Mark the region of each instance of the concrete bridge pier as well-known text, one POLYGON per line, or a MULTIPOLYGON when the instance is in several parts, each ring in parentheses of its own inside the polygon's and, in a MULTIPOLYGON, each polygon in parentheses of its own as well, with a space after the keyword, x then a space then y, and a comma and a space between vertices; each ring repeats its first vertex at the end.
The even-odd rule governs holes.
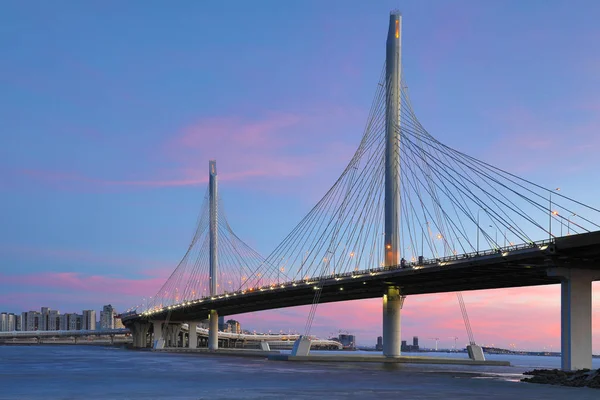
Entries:
POLYGON ((218 350, 218 315, 216 310, 210 310, 209 321, 209 331, 208 346, 209 350, 214 351, 218 350))
POLYGON ((178 347, 179 338, 179 334, 181 329, 181 325, 179 324, 169 324, 166 328, 165 348, 166 347, 178 347))
POLYGON ((383 298, 383 354, 387 357, 396 357, 401 355, 401 311, 405 297, 401 293, 399 286, 388 286, 385 290, 383 298))
POLYGON ((591 369, 592 365, 592 281, 600 279, 600 272, 596 271, 581 269, 552 268, 548 270, 548 276, 556 276, 561 278, 561 369, 568 370, 591 369))
POLYGON ((163 325, 163 321, 154 321, 152 322, 153 326, 153 349, 163 349, 165 346, 165 341, 163 337, 163 330, 162 332, 163 325))
POLYGON ((198 323, 199 322, 188 322, 188 347, 192 349, 194 349, 198 347, 197 329, 198 323))
POLYGON ((131 330, 132 337, 133 341, 133 348, 145 348, 147 345, 147 334, 150 327, 149 323, 136 322, 132 325, 131 330))

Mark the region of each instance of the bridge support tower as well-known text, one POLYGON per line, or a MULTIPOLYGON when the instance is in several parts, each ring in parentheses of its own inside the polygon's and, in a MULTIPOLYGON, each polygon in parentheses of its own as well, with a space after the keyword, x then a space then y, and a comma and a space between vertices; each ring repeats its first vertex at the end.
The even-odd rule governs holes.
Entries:
POLYGON ((552 268, 548 270, 548 276, 557 276, 561 278, 561 369, 567 370, 592 369, 592 281, 600 279, 600 272, 596 271, 581 269, 552 268))
MULTIPOLYGON (((400 178, 400 105, 401 63, 401 35, 402 17, 399 12, 392 12, 390 16, 389 27, 386 45, 386 141, 385 164, 385 211, 384 216, 385 226, 384 237, 385 267, 392 267, 400 264, 399 232, 400 220, 400 192, 399 188, 400 178)), ((395 357, 400 355, 401 334, 400 330, 401 311, 404 298, 401 294, 399 286, 391 285, 385 289, 383 297, 383 354, 388 357, 395 357)))
MULTIPOLYGON (((209 266, 210 296, 216 296, 218 287, 217 279, 218 263, 218 186, 216 160, 210 160, 209 163, 209 250, 209 266)), ((209 321, 209 333, 208 346, 209 350, 218 350, 218 315, 217 310, 210 310, 209 321)))

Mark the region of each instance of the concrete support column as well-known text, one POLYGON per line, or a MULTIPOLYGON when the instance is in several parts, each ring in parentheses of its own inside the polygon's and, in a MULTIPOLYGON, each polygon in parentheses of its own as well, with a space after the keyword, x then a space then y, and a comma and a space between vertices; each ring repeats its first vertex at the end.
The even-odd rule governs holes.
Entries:
POLYGON ((387 286, 383 298, 383 355, 387 357, 395 357, 400 356, 401 346, 401 311, 405 296, 402 297, 399 286, 387 286))
POLYGON ((147 323, 135 322, 131 327, 131 333, 133 341, 133 348, 146 348, 146 336, 148 332, 149 328, 149 324, 147 323))
POLYGON ((138 348, 139 346, 138 342, 137 327, 137 325, 139 324, 135 323, 129 327, 130 331, 131 331, 132 341, 133 348, 138 348))
POLYGON ((600 279, 600 272, 580 269, 552 268, 548 270, 548 276, 557 276, 561 278, 561 366, 563 370, 591 369, 592 365, 592 281, 600 279))
POLYGON ((154 334, 153 341, 153 348, 156 349, 161 349, 165 347, 165 341, 163 337, 163 333, 162 329, 163 323, 162 321, 154 321, 153 324, 153 336, 154 334))
POLYGON ((147 346, 147 335, 150 327, 150 323, 142 323, 141 325, 140 323, 140 328, 138 338, 138 347, 142 348, 146 348, 147 346))
POLYGON ((209 318, 209 329, 208 346, 209 350, 213 351, 218 349, 218 315, 216 310, 211 310, 209 318))
MULTIPOLYGON (((181 324, 179 324, 173 326, 173 333, 174 343, 173 347, 179 347, 179 341, 181 330, 181 324)), ((183 345, 183 339, 182 341, 182 347, 183 345)))
POLYGON ((198 343, 197 336, 197 330, 198 322, 188 322, 188 347, 192 349, 198 348, 197 347, 197 341, 198 343))

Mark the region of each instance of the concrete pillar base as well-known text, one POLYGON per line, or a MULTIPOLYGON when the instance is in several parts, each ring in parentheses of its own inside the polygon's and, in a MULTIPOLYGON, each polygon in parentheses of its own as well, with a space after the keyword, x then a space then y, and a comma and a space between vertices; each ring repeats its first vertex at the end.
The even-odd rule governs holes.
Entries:
POLYGON ((193 349, 197 348, 198 343, 197 336, 197 330, 198 322, 189 322, 188 325, 188 348, 193 349))
POLYGON ((153 324, 153 349, 163 349, 165 346, 165 341, 163 338, 162 325, 163 325, 162 321, 154 321, 153 324))
POLYGON ((311 344, 311 340, 308 336, 301 335, 294 343, 291 355, 294 356, 308 356, 310 351, 311 344))
POLYGON ((209 317, 209 331, 208 346, 209 350, 214 351, 218 350, 218 315, 216 310, 211 310, 209 317))
POLYGON ((397 286, 388 286, 385 290, 383 298, 383 355, 387 357, 398 357, 401 353, 401 311, 405 297, 401 295, 400 288, 397 286))
POLYGON ((467 345, 467 349, 468 353, 470 359, 476 361, 485 361, 485 355, 484 355, 482 347, 475 344, 467 345))
POLYGON ((568 370, 591 369, 592 365, 592 281, 600 279, 600 272, 591 270, 559 268, 552 268, 548 270, 548 276, 557 276, 561 278, 561 369, 568 370))
POLYGON ((261 341, 260 344, 260 349, 263 351, 270 351, 270 347, 269 343, 265 341, 261 341))
POLYGON ((145 348, 147 345, 147 334, 151 325, 147 323, 135 322, 131 328, 131 333, 133 341, 133 348, 145 348))

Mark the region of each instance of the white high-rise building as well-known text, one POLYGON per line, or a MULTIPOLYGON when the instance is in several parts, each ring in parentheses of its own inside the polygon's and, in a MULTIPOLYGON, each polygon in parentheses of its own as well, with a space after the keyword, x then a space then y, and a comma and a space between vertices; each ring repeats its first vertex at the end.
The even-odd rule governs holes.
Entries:
POLYGON ((69 330, 69 316, 70 314, 66 313, 68 314, 63 314, 59 316, 59 330, 63 330, 64 331, 69 330))
POLYGON ((47 316, 47 328, 46 330, 52 331, 59 330, 60 328, 60 312, 57 310, 49 310, 49 312, 47 316))
POLYGON ((40 312, 34 311, 30 311, 26 313, 26 317, 27 321, 26 324, 28 332, 29 331, 36 331, 40 330, 42 315, 40 312))
POLYGON ((100 314, 100 329, 104 330, 107 329, 114 329, 114 321, 116 312, 115 311, 111 304, 103 306, 103 309, 100 314))
POLYGON ((82 322, 82 316, 75 313, 71 313, 73 314, 66 314, 67 326, 67 330, 81 330, 83 325, 82 322))
POLYGON ((16 321, 15 316, 13 313, 9 313, 8 315, 7 326, 7 331, 9 331, 11 332, 16 330, 16 321))
POLYGON ((94 310, 83 310, 82 322, 82 326, 81 329, 84 330, 96 330, 96 311, 94 310))
POLYGON ((2 312, 0 315, 0 332, 4 332, 8 331, 8 315, 6 312, 2 312))
POLYGON ((39 323, 38 330, 43 331, 49 330, 48 329, 48 318, 50 310, 50 308, 48 307, 41 307, 41 315, 39 319, 39 323))
POLYGON ((27 317, 28 313, 26 312, 22 312, 21 315, 21 331, 28 331, 29 329, 27 325, 27 321, 28 319, 27 317))

